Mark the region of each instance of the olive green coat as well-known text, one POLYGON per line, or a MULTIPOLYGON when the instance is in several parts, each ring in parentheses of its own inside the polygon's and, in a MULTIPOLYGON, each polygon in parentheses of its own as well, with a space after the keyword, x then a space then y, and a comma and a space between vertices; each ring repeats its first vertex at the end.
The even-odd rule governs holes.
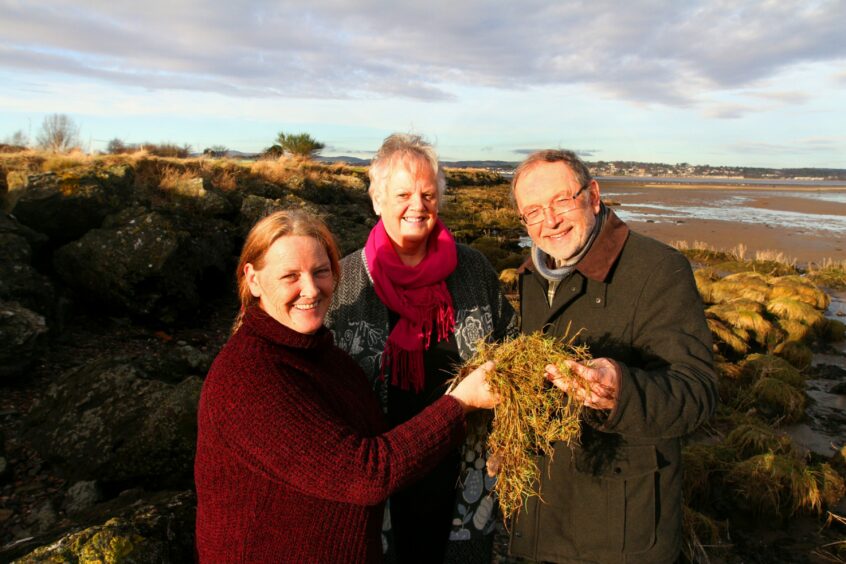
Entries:
POLYGON ((639 562, 647 563, 674 562, 682 543, 682 483, 680 439, 711 418, 718 397, 711 348, 711 338, 688 260, 675 249, 631 231, 612 211, 590 250, 569 277, 559 284, 551 308, 546 298, 548 282, 536 273, 528 270, 520 278, 522 332, 542 330, 559 336, 580 331, 578 341, 588 344, 593 358, 607 357, 619 362, 623 372, 617 407, 610 412, 588 410, 583 426, 581 446, 572 449, 564 444, 555 445, 554 461, 541 458, 541 501, 533 497, 512 525, 510 548, 513 555, 554 562, 639 562))

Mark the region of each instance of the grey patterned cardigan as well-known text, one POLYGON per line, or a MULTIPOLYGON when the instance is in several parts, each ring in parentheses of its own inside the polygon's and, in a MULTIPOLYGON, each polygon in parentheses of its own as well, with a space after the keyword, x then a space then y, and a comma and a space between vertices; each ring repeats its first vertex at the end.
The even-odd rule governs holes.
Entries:
MULTIPOLYGON (((361 249, 345 257, 341 263, 341 280, 334 294, 325 323, 334 333, 336 344, 356 360, 370 379, 384 408, 387 404, 388 378, 379 379, 381 358, 389 332, 388 309, 377 296, 361 249)), ((476 342, 484 336, 493 341, 515 336, 519 333, 515 312, 503 294, 496 274, 487 259, 479 252, 463 244, 457 244, 457 268, 446 280, 455 311, 455 337, 460 358, 466 361, 474 355, 476 342)), ((494 531, 497 515, 491 490, 495 482, 485 474, 485 453, 486 426, 469 427, 461 458, 461 477, 457 492, 450 540, 464 544, 468 541, 484 541, 482 537, 494 531)), ((454 554, 466 555, 469 551, 450 542, 447 551, 447 561, 454 554)), ((386 518, 382 545, 388 547, 390 536, 390 520, 386 518)))

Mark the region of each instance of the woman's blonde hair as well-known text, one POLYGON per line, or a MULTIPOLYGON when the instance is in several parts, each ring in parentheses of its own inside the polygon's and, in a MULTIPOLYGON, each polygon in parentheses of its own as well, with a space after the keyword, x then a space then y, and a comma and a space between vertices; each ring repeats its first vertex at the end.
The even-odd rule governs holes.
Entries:
POLYGON ((235 333, 242 323, 244 314, 249 307, 258 303, 259 299, 252 295, 244 271, 247 263, 252 264, 254 269, 261 270, 264 266, 266 253, 276 240, 286 236, 305 236, 312 237, 321 243, 329 259, 332 273, 336 286, 340 277, 340 253, 333 235, 324 222, 316 216, 301 210, 281 210, 273 213, 259 220, 252 228, 247 236, 241 253, 236 272, 237 289, 241 307, 233 324, 232 333, 235 333))
POLYGON ((403 158, 410 157, 418 158, 425 162, 431 169, 435 176, 439 202, 443 206, 443 199, 446 187, 446 178, 434 147, 421 136, 414 134, 394 133, 387 137, 380 148, 372 159, 368 170, 370 185, 368 192, 372 200, 380 199, 383 195, 389 178, 397 161, 403 158))

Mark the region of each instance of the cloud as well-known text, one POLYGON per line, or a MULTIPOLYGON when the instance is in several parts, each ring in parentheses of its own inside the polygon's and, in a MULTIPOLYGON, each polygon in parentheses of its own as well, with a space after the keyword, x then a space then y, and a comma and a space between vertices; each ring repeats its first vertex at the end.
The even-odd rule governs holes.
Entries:
MULTIPOLYGON (((596 0, 588 4, 537 0, 498 3, 495 8, 481 0, 409 3, 380 0, 313 0, 222 2, 146 0, 142 3, 96 0, 29 0, 0 6, 0 66, 11 68, 84 77, 141 88, 208 91, 235 97, 383 98, 397 97, 430 101, 454 100, 453 86, 475 86, 512 89, 574 84, 591 87, 598 95, 638 103, 683 107, 699 103, 705 92, 749 87, 803 63, 846 59, 846 43, 841 40, 844 5, 841 0, 770 0, 679 2, 596 0)), ((804 94, 796 91, 794 101, 784 98, 785 103, 800 103, 804 94)))
POLYGON ((722 119, 738 119, 743 117, 750 112, 760 111, 760 108, 743 104, 729 103, 723 103, 721 104, 716 104, 706 107, 703 112, 708 117, 722 119))
POLYGON ((798 153, 812 155, 829 152, 836 153, 846 144, 846 139, 831 138, 827 137, 813 137, 811 138, 798 139, 793 143, 746 142, 736 143, 729 146, 730 150, 746 154, 757 154, 770 155, 775 154, 790 155, 794 155, 798 153))

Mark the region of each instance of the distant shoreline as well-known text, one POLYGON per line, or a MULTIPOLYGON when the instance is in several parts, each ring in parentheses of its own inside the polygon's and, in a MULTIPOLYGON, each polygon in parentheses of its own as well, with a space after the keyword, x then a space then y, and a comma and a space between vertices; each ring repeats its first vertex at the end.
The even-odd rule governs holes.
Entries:
POLYGON ((770 181, 758 179, 745 179, 739 178, 723 179, 679 178, 667 177, 666 179, 627 177, 597 177, 600 187, 604 185, 619 186, 623 185, 628 186, 662 189, 709 190, 726 190, 737 189, 750 190, 783 191, 823 192, 836 191, 846 191, 846 182, 830 181, 792 181, 787 179, 775 181, 770 181))

